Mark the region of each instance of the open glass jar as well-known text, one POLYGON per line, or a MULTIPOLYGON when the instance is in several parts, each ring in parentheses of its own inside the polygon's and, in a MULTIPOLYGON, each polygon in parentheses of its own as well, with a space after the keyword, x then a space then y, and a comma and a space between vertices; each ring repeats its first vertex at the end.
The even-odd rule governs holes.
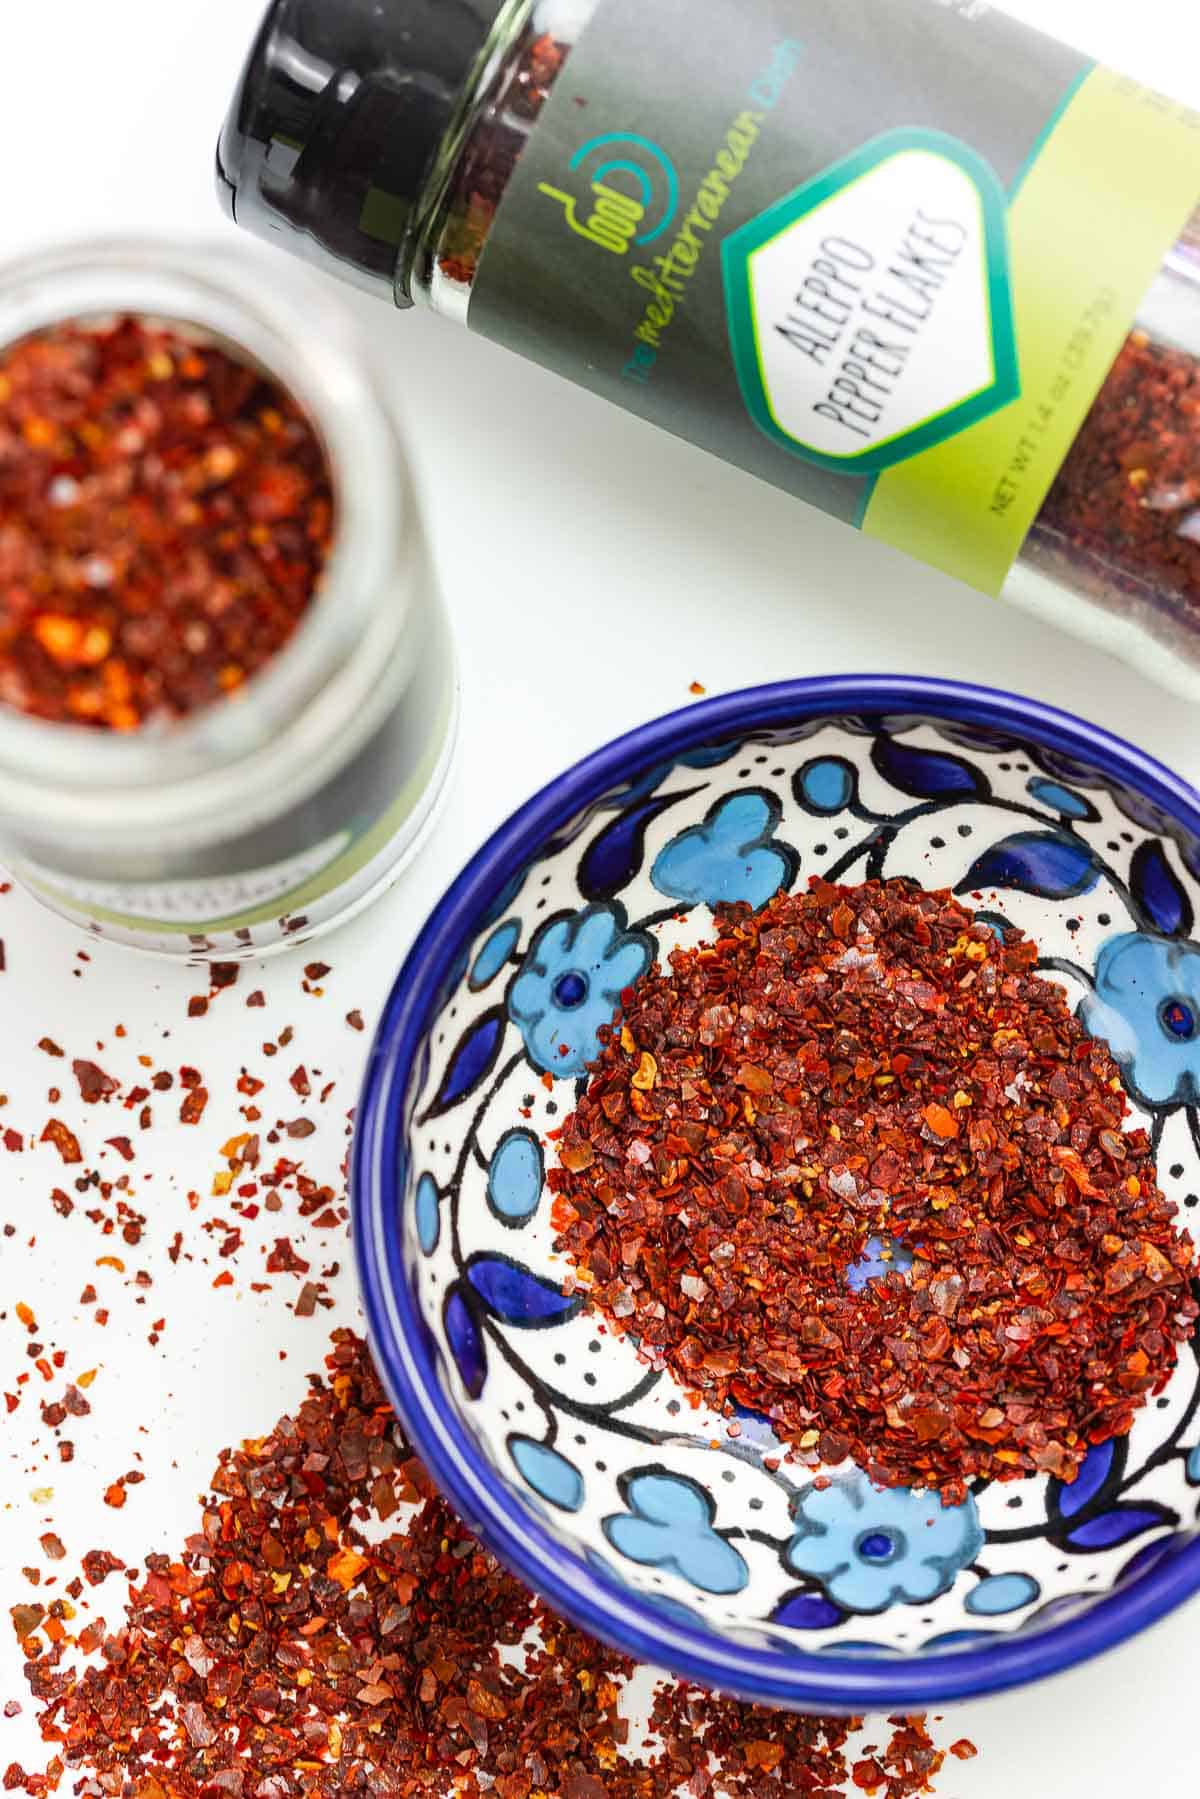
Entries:
POLYGON ((10 344, 67 320, 86 326, 129 315, 162 322, 267 374, 296 401, 317 434, 330 469, 335 532, 320 586, 290 641, 236 693, 174 722, 118 733, 44 721, 0 705, 0 853, 12 873, 44 903, 98 936, 168 955, 201 958, 259 955, 330 929, 367 905, 395 878, 416 847, 446 780, 456 723, 455 660, 396 423, 349 313, 308 276, 295 283, 220 246, 147 242, 84 244, 12 265, 0 277, 0 344, 10 344))

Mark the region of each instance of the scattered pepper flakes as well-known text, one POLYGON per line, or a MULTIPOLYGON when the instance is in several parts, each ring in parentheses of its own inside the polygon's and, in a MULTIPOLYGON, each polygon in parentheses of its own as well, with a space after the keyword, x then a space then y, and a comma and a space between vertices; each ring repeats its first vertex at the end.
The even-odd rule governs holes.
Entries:
POLYGON ((50 1118, 43 1130, 40 1141, 52 1143, 59 1153, 64 1164, 76 1164, 82 1161, 82 1155, 78 1139, 60 1119, 50 1118))
MULTIPOLYGON (((43 1738, 56 1758, 68 1747, 72 1780, 85 1790, 157 1799, 210 1799, 215 1792, 251 1799, 339 1799, 349 1791, 437 1799, 665 1799, 682 1792, 739 1799, 844 1793, 853 1778, 844 1749, 862 1720, 824 1719, 757 1709, 666 1679, 656 1687, 648 1734, 632 1751, 621 1701, 632 1664, 556 1617, 486 1553, 437 1493, 406 1442, 360 1339, 335 1331, 325 1379, 313 1376, 305 1400, 268 1435, 222 1454, 194 1533, 175 1557, 153 1554, 131 1584, 124 1620, 111 1634, 97 1621, 84 1625, 68 1658, 66 1627, 36 1602, 12 1609, 13 1626, 26 1655, 43 1738), (400 1527, 366 1540, 361 1521, 394 1518, 402 1505, 410 1509, 400 1527)), ((887 1746, 870 1752, 888 1778, 887 1799, 911 1799, 927 1791, 944 1760, 919 1719, 893 1719, 887 1746)), ((95 1550, 83 1562, 93 1586, 122 1564, 95 1550)), ((55 1785, 54 1761, 30 1791, 39 1799, 55 1785)))

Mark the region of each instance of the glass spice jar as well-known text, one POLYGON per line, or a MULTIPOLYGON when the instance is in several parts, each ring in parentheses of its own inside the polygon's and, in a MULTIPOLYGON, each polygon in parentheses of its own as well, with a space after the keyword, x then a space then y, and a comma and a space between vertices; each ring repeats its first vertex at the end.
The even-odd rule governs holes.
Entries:
POLYGON ((289 641, 235 693, 178 718, 121 731, 52 722, 0 704, 0 853, 11 873, 42 902, 95 935, 165 955, 204 959, 263 955, 325 932, 372 903, 414 854, 445 784, 455 733, 457 697, 453 650, 395 420, 348 312, 311 277, 282 282, 256 258, 230 258, 227 246, 149 241, 87 243, 13 264, 0 275, 0 344, 12 346, 68 321, 100 331, 125 317, 161 323, 264 374, 290 397, 312 425, 327 462, 333 497, 333 537, 318 588, 289 641))
POLYGON ((218 148, 219 189, 236 220, 403 308, 419 302, 509 346, 908 552, 1100 643, 1186 695, 1200 696, 1200 217, 1200 117, 973 0, 660 0, 394 0, 274 0, 247 64, 218 148))

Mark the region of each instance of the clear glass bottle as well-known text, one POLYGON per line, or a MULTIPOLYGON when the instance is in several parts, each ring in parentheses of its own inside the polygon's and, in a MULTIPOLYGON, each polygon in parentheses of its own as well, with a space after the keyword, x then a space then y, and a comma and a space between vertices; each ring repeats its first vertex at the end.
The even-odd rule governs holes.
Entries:
POLYGON ((258 257, 230 257, 227 244, 90 242, 11 265, 0 276, 0 343, 9 343, 62 320, 99 321, 124 313, 164 320, 261 368, 293 395, 315 427, 329 462, 335 498, 334 541, 320 589, 289 644, 235 695, 173 724, 120 734, 49 723, 0 706, 0 851, 7 867, 39 900, 94 934, 162 954, 204 959, 262 955, 329 930, 363 908, 390 884, 416 849, 446 780, 455 732, 457 702, 453 650, 396 424, 356 326, 333 292, 308 277, 283 280, 258 257))
MULTIPOLYGON (((557 82, 591 23, 612 0, 403 0, 381 9, 364 0, 275 0, 248 63, 217 152, 220 191, 236 220, 404 307, 420 303, 455 321, 479 328, 476 285, 498 211, 557 82)), ((1020 549, 1001 596, 1098 643, 1189 697, 1200 697, 1200 214, 1197 210, 1146 294, 1127 342, 1020 549), (1138 436, 1136 413, 1153 399, 1153 428, 1138 436)), ((1027 33, 1023 55, 1073 54, 1027 33)), ((794 0, 796 33, 814 20, 808 0, 794 0)), ((995 9, 955 6, 967 27, 995 9)), ((535 315, 519 347, 531 347, 543 322, 535 315)), ((609 397, 635 404, 619 384, 608 383, 609 397)), ((569 358, 555 351, 546 360, 561 369, 569 358)), ((598 386, 581 366, 577 378, 598 386)))

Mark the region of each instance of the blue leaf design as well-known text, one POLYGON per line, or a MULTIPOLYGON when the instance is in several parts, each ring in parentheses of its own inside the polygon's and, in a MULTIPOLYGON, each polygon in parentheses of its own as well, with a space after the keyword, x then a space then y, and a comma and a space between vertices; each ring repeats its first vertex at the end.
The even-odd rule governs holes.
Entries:
POLYGON ((440 1198, 436 1182, 427 1171, 422 1174, 417 1183, 414 1199, 414 1215, 418 1239, 423 1253, 428 1256, 434 1252, 439 1242, 441 1229, 440 1198))
POLYGON ((799 1630, 821 1630, 835 1627, 844 1620, 845 1614, 822 1593, 798 1590, 787 1597, 770 1616, 772 1622, 799 1630))
POLYGON ((487 1199, 490 1210, 507 1228, 516 1229, 526 1224, 537 1208, 542 1193, 544 1178, 544 1157, 541 1145, 533 1132, 518 1126, 504 1134, 490 1162, 487 1185, 487 1199))
POLYGON ((1040 802, 1065 816, 1081 820, 1096 819, 1099 815, 1094 805, 1080 794, 1056 781, 1039 777, 1031 777, 1027 784, 1027 791, 1040 802))
POLYGON ((451 1055, 435 1098, 422 1117, 422 1123, 438 1117, 459 1103, 483 1082, 496 1062, 502 1041, 507 1016, 504 1007, 493 1008, 474 1021, 463 1034, 451 1055))
MULTIPOLYGON (((1048 1494, 1050 1510, 1068 1519, 1076 1516, 1095 1499, 1112 1475, 1116 1456, 1116 1444, 1112 1439, 1091 1448, 1081 1466, 1074 1482, 1067 1485, 1056 1479, 1051 1481, 1048 1494)), ((1123 1443, 1120 1458, 1114 1471, 1119 1475, 1123 1468, 1125 1459, 1123 1443)))
POLYGON ((471 1287, 488 1310, 503 1323, 522 1328, 541 1329, 557 1325, 577 1315, 584 1304, 582 1295, 565 1296, 556 1284, 537 1275, 516 1261, 496 1253, 482 1252, 469 1259, 466 1272, 471 1287))
POLYGON ((1148 839, 1139 846, 1131 861, 1131 889, 1149 921, 1164 935, 1190 936, 1194 922, 1193 909, 1189 898, 1168 862, 1162 842, 1148 839))
POLYGON ((1100 876, 1091 848, 1080 840, 1059 833, 1019 832, 987 848, 955 890, 961 894, 994 888, 1010 888, 1049 898, 1073 897, 1091 891, 1100 876))
POLYGON ((526 1483, 533 1491, 559 1509, 571 1512, 579 1511, 585 1494, 584 1480, 576 1465, 550 1446, 523 1435, 514 1435, 509 1438, 509 1453, 526 1483))
POLYGON ((480 949, 470 971, 469 984, 472 991, 479 991, 490 983, 508 961, 518 942, 521 934, 521 921, 515 917, 506 921, 495 930, 480 949))
POLYGON ((793 791, 797 802, 806 810, 819 816, 833 816, 845 809, 854 797, 857 789, 857 770, 846 758, 825 756, 810 760, 796 774, 793 780, 793 791))
POLYGON ((971 763, 951 754, 906 744, 886 735, 876 737, 871 753, 874 766, 890 784, 912 797, 932 799, 986 795, 990 790, 983 772, 971 763))
POLYGON ((985 1576, 965 1598, 965 1609, 973 1615, 991 1617, 1008 1614, 1036 1601, 1040 1596, 1041 1590, 1037 1580, 1022 1571, 985 1576))
POLYGON ((487 1374, 487 1360, 483 1338, 460 1284, 456 1282, 447 1293, 443 1308, 443 1325, 447 1341, 465 1388, 471 1398, 478 1399, 483 1390, 487 1374))
POLYGON ((1086 1552, 1097 1552, 1119 1546, 1152 1529, 1178 1522, 1177 1516, 1162 1506, 1122 1504, 1085 1521, 1066 1535, 1065 1542, 1070 1549, 1086 1552))
POLYGON ((587 900, 600 901, 612 898, 636 876, 643 864, 645 832, 656 818, 689 795, 681 792, 647 800, 623 813, 601 830, 584 851, 578 867, 577 878, 581 893, 587 900))

